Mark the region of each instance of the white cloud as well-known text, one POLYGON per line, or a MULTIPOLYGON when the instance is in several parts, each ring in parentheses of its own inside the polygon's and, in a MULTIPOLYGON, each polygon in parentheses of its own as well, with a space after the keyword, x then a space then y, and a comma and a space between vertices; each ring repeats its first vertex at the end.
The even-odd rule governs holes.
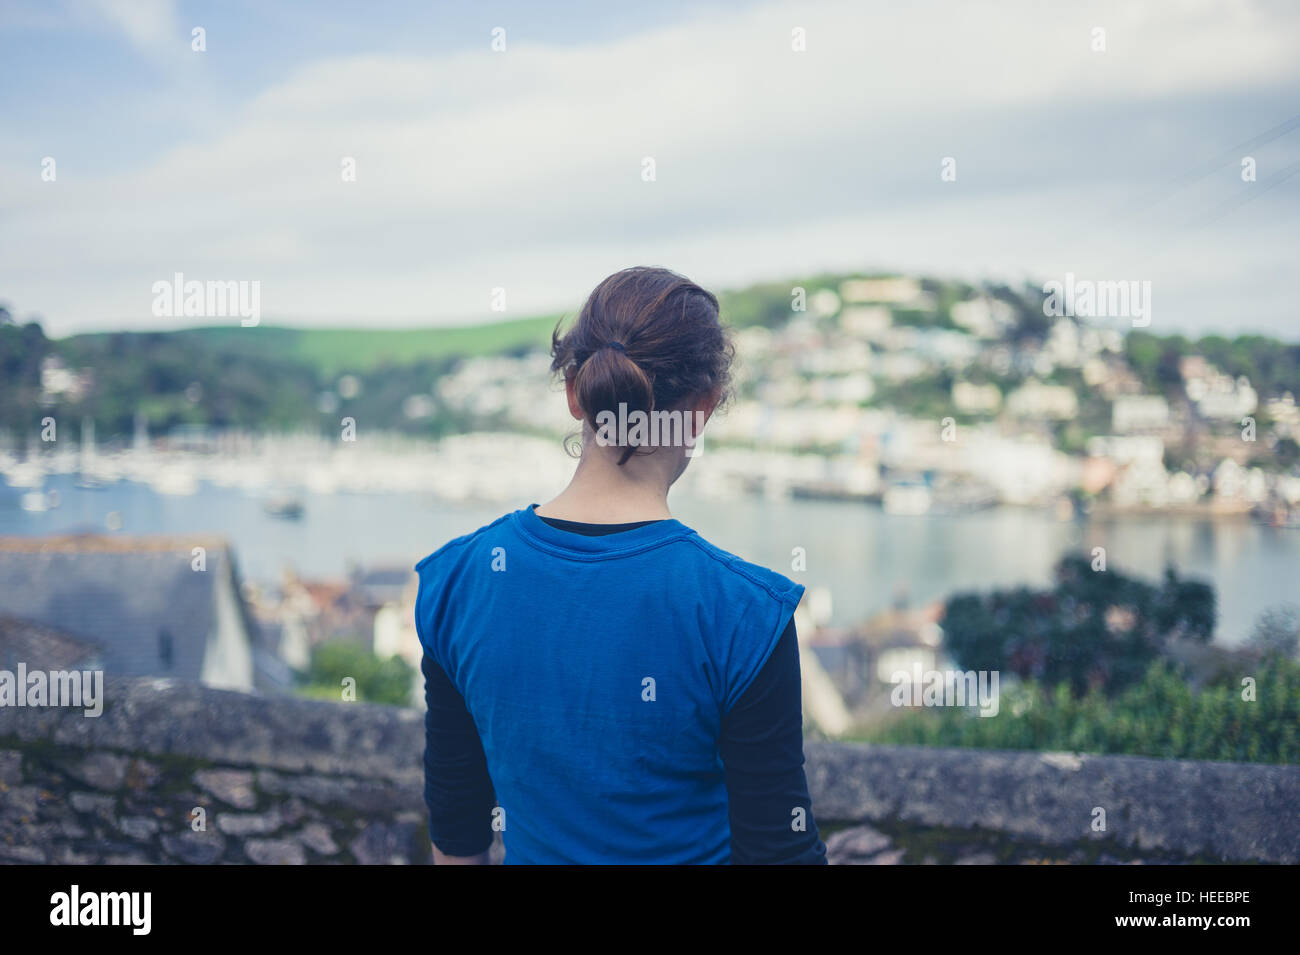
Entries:
POLYGON ((91 0, 90 4, 105 19, 121 32, 137 48, 152 55, 165 55, 172 45, 181 44, 187 49, 188 41, 177 28, 175 0, 91 0))
MULTIPOLYGON (((1063 261, 1104 260, 1122 225, 1099 216, 1089 162, 1113 149, 1111 119, 1139 123, 1148 105, 1272 89, 1297 79, 1295 14, 1260 4, 1102 4, 1083 11, 1030 2, 897 5, 884 8, 827 2, 725 12, 606 44, 558 48, 513 38, 507 54, 474 51, 429 58, 359 55, 308 64, 232 113, 212 112, 202 137, 177 144, 137 170, 95 176, 93 151, 63 160, 56 185, 10 169, 0 179, 0 261, 7 263, 4 291, 20 311, 41 310, 54 330, 148 322, 151 282, 178 270, 195 277, 260 279, 267 320, 412 322, 462 320, 486 314, 490 287, 505 285, 514 314, 570 305, 608 271, 639 260, 672 265, 711 283, 779 276, 829 265, 916 266, 957 273, 983 267, 1030 274, 1063 261), (959 156, 958 183, 938 182, 939 158, 959 156), (793 26, 808 30, 808 52, 789 51, 793 26), (1087 231, 1053 219, 1082 206, 1087 231), (1107 52, 1089 51, 1090 29, 1107 29, 1107 52), (343 156, 356 157, 358 182, 339 180, 343 156), (658 182, 640 181, 641 158, 658 163, 658 182)), ((1148 143, 1168 174, 1194 166, 1238 138, 1170 114, 1165 147, 1148 143)), ((171 4, 100 1, 105 12, 143 49, 178 42, 171 4)), ((1289 244, 1262 246, 1258 235, 1232 253, 1263 268, 1289 244)), ((1134 151, 1133 174, 1149 176, 1147 155, 1134 151)))

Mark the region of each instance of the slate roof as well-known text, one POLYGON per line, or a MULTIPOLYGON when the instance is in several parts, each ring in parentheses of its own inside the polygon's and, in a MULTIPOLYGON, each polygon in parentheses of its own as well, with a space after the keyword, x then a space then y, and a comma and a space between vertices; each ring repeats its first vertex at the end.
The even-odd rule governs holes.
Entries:
POLYGON ((47 671, 81 669, 98 669, 102 653, 100 648, 92 642, 78 639, 60 631, 26 620, 0 615, 0 670, 16 672, 19 662, 24 663, 29 670, 38 669, 47 671))
POLYGON ((105 673, 126 676, 164 676, 199 681, 208 639, 216 626, 216 599, 222 575, 231 574, 228 544, 219 539, 101 536, 36 537, 0 537, 0 615, 31 621, 96 645, 105 673), (194 546, 206 547, 206 572, 191 570, 191 551, 194 546))
POLYGON ((412 569, 405 566, 385 566, 356 571, 353 576, 353 584, 367 606, 378 607, 391 602, 400 601, 405 590, 414 584, 416 578, 412 569))

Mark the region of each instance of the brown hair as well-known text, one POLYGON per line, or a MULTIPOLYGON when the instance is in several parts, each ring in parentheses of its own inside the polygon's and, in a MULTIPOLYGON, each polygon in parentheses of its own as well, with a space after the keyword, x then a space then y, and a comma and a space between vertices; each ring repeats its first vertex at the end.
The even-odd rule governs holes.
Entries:
MULTIPOLYGON (((633 267, 611 274, 592 291, 572 327, 561 337, 558 323, 552 335, 552 370, 573 381, 578 401, 592 429, 597 429, 596 416, 605 410, 616 414, 621 402, 630 411, 670 410, 716 391, 725 399, 734 349, 720 321, 718 299, 704 288, 665 268, 633 267)), ((636 448, 627 446, 618 464, 624 464, 636 448)))

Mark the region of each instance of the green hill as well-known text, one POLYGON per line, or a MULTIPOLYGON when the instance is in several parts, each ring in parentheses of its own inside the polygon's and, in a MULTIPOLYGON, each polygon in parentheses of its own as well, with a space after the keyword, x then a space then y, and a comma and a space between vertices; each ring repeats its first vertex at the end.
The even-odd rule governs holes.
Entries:
MULTIPOLYGON (((263 325, 247 329, 238 325, 204 327, 160 333, 134 333, 142 336, 160 334, 180 343, 229 354, 254 356, 271 361, 284 361, 307 366, 328 377, 344 372, 366 372, 382 365, 405 365, 452 356, 476 356, 549 345, 549 336, 559 316, 552 315, 470 326, 399 329, 326 328, 309 329, 263 325)), ((125 333, 96 333, 75 336, 63 341, 72 344, 80 342, 93 347, 95 340, 125 333)))

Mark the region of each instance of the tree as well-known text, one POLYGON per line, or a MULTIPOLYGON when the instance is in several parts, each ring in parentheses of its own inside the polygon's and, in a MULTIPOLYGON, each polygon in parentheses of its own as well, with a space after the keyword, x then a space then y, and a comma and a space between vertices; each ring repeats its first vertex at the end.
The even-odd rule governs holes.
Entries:
POLYGON ((321 644, 313 652, 305 689, 309 695, 325 698, 341 699, 342 681, 347 678, 356 680, 357 701, 410 706, 415 671, 404 660, 395 656, 385 660, 378 657, 357 643, 344 640, 337 640, 321 644))
POLYGON ((946 604, 943 623, 947 647, 962 669, 1003 671, 1053 687, 1063 684, 1076 695, 1093 689, 1112 694, 1139 681, 1172 640, 1206 643, 1212 636, 1216 617, 1215 593, 1208 584, 1182 579, 1169 567, 1160 587, 1113 571, 1095 571, 1086 554, 1064 556, 1055 569, 1055 587, 1045 592, 1022 587, 985 594, 956 594, 946 604))
POLYGON ((38 323, 20 325, 0 321, 0 428, 22 432, 31 427, 39 418, 41 387, 41 363, 52 348, 38 323))

